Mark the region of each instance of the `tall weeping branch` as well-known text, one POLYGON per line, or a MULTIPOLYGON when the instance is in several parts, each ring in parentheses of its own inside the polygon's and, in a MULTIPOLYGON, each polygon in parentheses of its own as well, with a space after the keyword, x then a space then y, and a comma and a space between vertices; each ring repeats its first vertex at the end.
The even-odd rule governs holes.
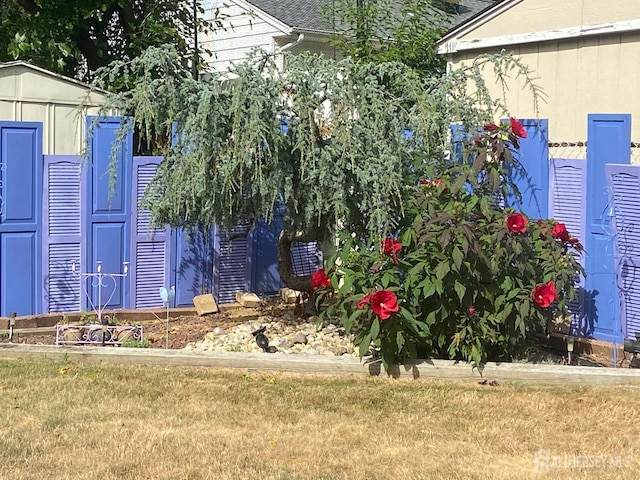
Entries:
POLYGON ((401 63, 357 63, 348 59, 338 61, 318 56, 304 55, 288 58, 286 71, 279 70, 271 57, 259 54, 237 67, 230 82, 214 74, 209 81, 195 79, 174 48, 150 48, 142 57, 115 63, 100 72, 94 86, 102 87, 117 77, 130 88, 123 92, 109 94, 103 113, 115 109, 130 113, 132 120, 122 125, 152 135, 175 128, 173 141, 146 192, 144 202, 155 224, 189 228, 233 227, 241 222, 248 224, 262 218, 271 221, 277 210, 284 229, 280 244, 280 277, 292 288, 309 291, 309 277, 295 278, 290 259, 291 243, 303 240, 325 241, 339 229, 381 237, 394 232, 402 219, 404 202, 413 185, 446 158, 449 122, 462 120, 473 126, 489 121, 498 103, 482 102, 466 90, 469 81, 482 82, 473 69, 444 76, 437 82, 422 78, 401 63))

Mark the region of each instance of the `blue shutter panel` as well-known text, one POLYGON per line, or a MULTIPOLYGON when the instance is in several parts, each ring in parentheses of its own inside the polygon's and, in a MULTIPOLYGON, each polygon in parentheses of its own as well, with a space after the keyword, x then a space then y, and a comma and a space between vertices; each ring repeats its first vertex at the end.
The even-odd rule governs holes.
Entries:
POLYGON ((214 269, 213 258, 215 229, 207 232, 203 229, 194 230, 176 229, 172 231, 171 270, 175 287, 175 306, 193 306, 193 297, 208 293, 213 293, 213 283, 214 269))
POLYGON ((216 248, 216 271, 214 277, 218 303, 222 304, 235 302, 235 293, 240 292, 247 291, 250 265, 248 261, 249 257, 249 253, 247 229, 246 225, 239 225, 229 230, 219 230, 217 238, 218 248, 216 248))
POLYGON ((294 242, 291 247, 291 254, 294 272, 295 276, 302 276, 309 275, 319 269, 323 268, 323 262, 322 253, 317 242, 302 243, 300 242, 294 242))
POLYGON ((42 254, 41 239, 42 217, 42 171, 43 167, 42 144, 42 124, 34 122, 0 122, 0 316, 8 316, 10 312, 15 312, 19 315, 28 315, 42 312, 42 254))
POLYGON ((620 314, 622 333, 627 338, 635 338, 635 334, 640 332, 640 228, 640 183, 640 166, 606 165, 607 178, 611 194, 612 203, 610 212, 613 216, 612 230, 614 241, 616 283, 620 301, 620 314))
POLYGON ((267 224, 264 220, 257 222, 252 229, 249 240, 251 248, 249 252, 251 256, 251 285, 250 290, 260 295, 271 295, 277 293, 282 285, 279 277, 277 256, 278 241, 282 228, 282 207, 275 209, 274 217, 271 224, 267 224))
POLYGON ((595 338, 606 341, 621 341, 618 294, 617 293, 610 219, 606 214, 609 204, 606 180, 605 164, 610 163, 629 164, 630 158, 631 116, 624 114, 589 114, 588 119, 587 164, 587 213, 585 247, 587 255, 585 265, 587 298, 593 298, 585 306, 587 324, 593 325, 592 334, 595 338))
POLYGON ((584 242, 586 226, 586 212, 585 203, 587 162, 583 160, 567 159, 553 159, 551 163, 550 181, 551 185, 550 206, 550 217, 564 223, 571 234, 584 242))
POLYGON ((547 218, 549 214, 548 198, 549 194, 549 163, 548 140, 548 120, 522 119, 520 121, 527 133, 527 139, 519 139, 520 148, 513 156, 519 161, 525 171, 514 174, 514 180, 522 197, 520 201, 510 196, 506 203, 532 218, 547 218))
POLYGON ((44 217, 43 221, 44 239, 44 264, 46 269, 44 279, 44 312, 68 312, 81 310, 81 291, 79 278, 71 272, 71 264, 74 260, 79 265, 81 260, 82 215, 81 208, 81 158, 73 156, 45 156, 44 166, 44 217))
MULTIPOLYGON (((90 161, 87 166, 87 185, 88 207, 85 215, 87 258, 81 268, 83 273, 95 271, 97 261, 101 261, 103 273, 121 273, 123 262, 130 260, 131 230, 132 133, 129 129, 125 138, 121 140, 117 136, 122 123, 119 117, 100 118, 99 123, 95 126, 90 146, 90 161), (115 165, 111 165, 113 146, 116 141, 121 141, 115 165)), ((125 278, 116 278, 114 288, 104 288, 102 294, 103 307, 113 309, 130 307, 129 294, 130 277, 125 278)), ((91 291, 91 305, 98 305, 98 289, 94 287, 91 291)), ((88 129, 92 124, 95 117, 87 117, 88 129)))
MULTIPOLYGON (((586 208, 585 204, 586 190, 586 170, 587 164, 586 160, 564 159, 552 159, 550 167, 550 197, 549 201, 550 217, 565 224, 571 235, 577 237, 584 244, 586 226, 586 208)), ((569 304, 572 320, 571 329, 573 334, 583 336, 587 335, 588 327, 584 322, 584 277, 578 286, 576 298, 569 304)), ((579 260, 584 268, 585 255, 581 255, 579 260)))
POLYGON ((161 287, 171 288, 168 284, 169 272, 169 248, 170 232, 169 228, 150 228, 150 212, 141 208, 140 203, 144 196, 146 188, 154 177, 158 164, 162 161, 162 157, 133 157, 133 190, 132 197, 134 201, 132 221, 135 231, 133 238, 131 266, 132 288, 132 306, 137 309, 158 307, 164 305, 158 293, 161 287))

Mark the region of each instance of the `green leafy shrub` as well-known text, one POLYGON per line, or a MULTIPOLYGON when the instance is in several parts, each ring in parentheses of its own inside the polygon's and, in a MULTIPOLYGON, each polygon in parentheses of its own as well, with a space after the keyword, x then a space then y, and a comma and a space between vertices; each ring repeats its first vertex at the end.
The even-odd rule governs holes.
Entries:
POLYGON ((420 180, 408 205, 404 221, 396 236, 380 240, 344 233, 340 239, 341 249, 327 262, 332 286, 320 285, 325 308, 319 319, 338 318, 346 329, 354 331, 361 357, 373 346, 380 354, 385 365, 419 357, 455 358, 479 362, 510 359, 527 346, 556 314, 566 312, 568 302, 574 297, 576 283, 584 272, 577 259, 583 247, 566 229, 564 224, 548 219, 534 221, 512 209, 500 207, 501 197, 520 194, 510 179, 520 167, 510 152, 526 133, 517 122, 503 125, 486 125, 486 132, 472 138, 458 161, 451 161, 430 179, 420 180))

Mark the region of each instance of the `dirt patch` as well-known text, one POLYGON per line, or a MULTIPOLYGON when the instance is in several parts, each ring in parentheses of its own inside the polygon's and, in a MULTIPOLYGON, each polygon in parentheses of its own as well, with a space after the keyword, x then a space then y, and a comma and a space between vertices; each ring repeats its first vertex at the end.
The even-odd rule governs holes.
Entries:
MULTIPOLYGON (((167 322, 165 318, 161 318, 151 321, 131 322, 132 325, 142 325, 144 339, 149 339, 149 348, 165 348, 168 330, 168 349, 182 349, 189 343, 202 340, 206 333, 210 332, 217 327, 221 327, 226 330, 230 329, 238 325, 265 315, 280 317, 286 314, 296 315, 298 309, 293 305, 288 305, 272 301, 258 308, 244 308, 239 306, 227 309, 223 312, 204 316, 183 316, 171 319, 167 322)), ((55 329, 51 328, 45 333, 17 333, 13 339, 13 344, 25 344, 54 345, 56 340, 55 335, 55 329)), ((128 324, 127 318, 118 318, 117 324, 128 324)), ((0 343, 7 343, 9 339, 5 337, 0 339, 0 343)))

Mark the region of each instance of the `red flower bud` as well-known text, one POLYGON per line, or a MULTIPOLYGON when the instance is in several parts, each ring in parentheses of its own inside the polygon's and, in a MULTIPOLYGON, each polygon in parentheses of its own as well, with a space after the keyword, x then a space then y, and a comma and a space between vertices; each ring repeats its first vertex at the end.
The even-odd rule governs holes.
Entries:
POLYGON ((367 293, 365 296, 356 303, 356 307, 359 309, 363 309, 366 305, 370 304, 371 298, 371 293, 367 293))
POLYGON ((467 310, 468 315, 473 316, 475 314, 476 310, 476 308, 472 305, 468 307, 467 310))
POLYGON ((583 245, 580 243, 578 238, 572 237, 569 240, 569 242, 573 248, 574 248, 579 252, 583 250, 583 245))

